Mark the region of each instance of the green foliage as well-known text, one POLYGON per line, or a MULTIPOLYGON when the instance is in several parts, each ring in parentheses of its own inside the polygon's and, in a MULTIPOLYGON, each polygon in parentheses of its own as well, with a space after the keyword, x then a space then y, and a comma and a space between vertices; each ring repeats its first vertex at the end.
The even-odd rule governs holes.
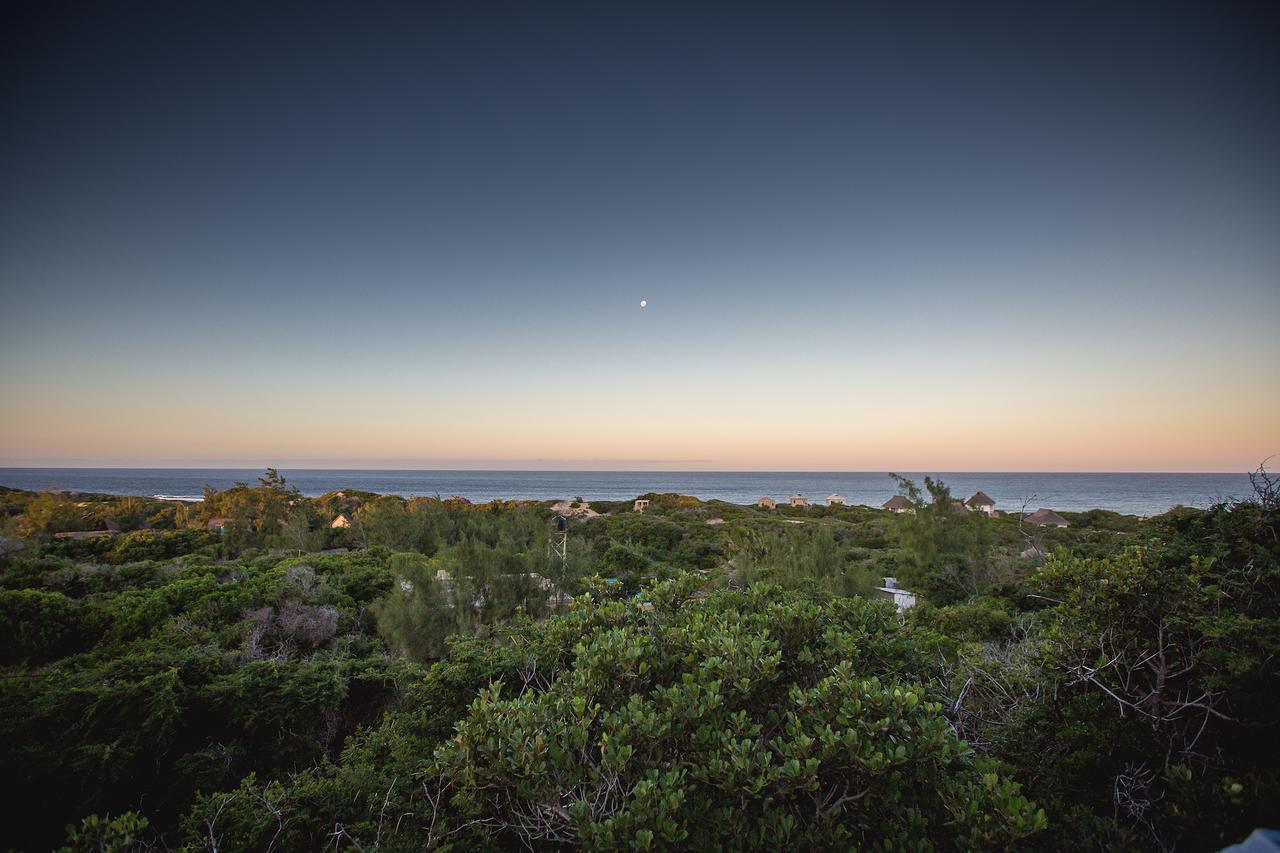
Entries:
POLYGON ((68 825, 65 845, 61 850, 88 853, 130 853, 138 848, 144 840, 144 833, 148 826, 147 818, 131 811, 114 818, 102 818, 95 814, 85 817, 78 826, 68 825))
POLYGON ((871 595, 880 582, 882 567, 856 545, 858 532, 830 525, 805 526, 786 524, 749 527, 735 534, 732 543, 735 577, 744 584, 764 579, 787 588, 834 595, 871 595))
POLYGON ((903 495, 907 498, 909 511, 897 516, 896 538, 901 554, 904 580, 939 605, 955 602, 981 591, 991 579, 989 559, 994 539, 990 521, 985 513, 970 513, 961 506, 944 483, 925 477, 924 484, 930 499, 926 501, 923 492, 911 481, 895 476, 903 495))
POLYGON ((38 495, 27 504, 20 520, 19 531, 22 535, 29 537, 48 536, 58 532, 84 530, 89 516, 73 499, 59 493, 47 492, 38 495))
POLYGON ((982 597, 968 602, 959 603, 940 608, 920 607, 914 615, 918 623, 929 625, 946 636, 968 642, 997 642, 1009 639, 1017 617, 998 599, 982 597))
MULTIPOLYGON (((1033 796, 1061 821, 1077 827, 1096 846, 1215 849, 1245 836, 1254 826, 1274 824, 1280 788, 1280 714, 1274 701, 1280 656, 1280 551, 1275 532, 1280 514, 1253 502, 1173 514, 1157 527, 1161 537, 1144 548, 1130 548, 1108 559, 1052 557, 1026 591, 1047 606, 1032 615, 1024 630, 972 657, 962 654, 952 681, 961 695, 957 707, 960 728, 1015 768, 1033 796)), ((939 612, 931 622, 940 629, 974 638, 974 608, 993 606, 982 599, 963 614, 939 612)))
POLYGON ((955 738, 926 686, 914 681, 929 667, 899 630, 891 606, 844 599, 821 604, 786 597, 777 587, 754 587, 743 593, 719 593, 703 600, 675 601, 650 613, 619 602, 585 605, 571 618, 582 625, 571 668, 548 686, 507 698, 499 684, 481 692, 454 738, 437 753, 433 767, 457 821, 503 845, 575 842, 589 847, 666 846, 749 848, 776 842, 804 848, 857 845, 879 840, 897 845, 924 842, 971 847, 1005 844, 1043 828, 1045 817, 955 738))
MULTIPOLYGON (((33 588, 0 591, 5 663, 24 663, 31 669, 0 680, 0 773, 25 782, 10 804, 27 819, 8 836, 17 847, 50 847, 57 841, 56 828, 81 815, 140 811, 155 832, 170 832, 199 789, 233 786, 248 772, 277 775, 304 770, 333 755, 359 726, 375 722, 398 695, 408 664, 386 656, 361 614, 385 588, 369 581, 369 557, 345 554, 355 579, 348 583, 343 558, 318 558, 319 571, 292 561, 263 560, 259 564, 95 567, 65 585, 79 596, 33 588)), ((56 572, 24 576, 50 578, 56 572)))
MULTIPOLYGON (((1015 556, 1025 545, 1015 520, 957 514, 944 484, 907 485, 915 516, 849 506, 773 513, 677 496, 655 496, 646 514, 620 501, 610 515, 570 521, 567 558, 550 557, 547 508, 525 502, 402 499, 347 491, 308 501, 270 470, 258 483, 210 493, 204 506, 83 495, 76 524, 152 527, 88 540, 39 537, 0 554, 0 774, 23 781, 8 801, 19 820, 5 842, 19 848, 126 849, 153 846, 226 849, 608 847, 888 849, 1034 847, 1214 849, 1276 819, 1280 780, 1274 688, 1280 651, 1276 497, 1140 521, 1103 512, 1072 514, 1070 529, 1040 531, 1054 553, 1042 569, 1015 556), (910 615, 868 598, 885 573, 928 595, 910 615), (205 529, 209 517, 231 518, 223 534, 205 529), (354 520, 349 530, 327 527, 338 511, 354 520), (333 543, 357 550, 316 554, 333 543)), ((0 514, 11 531, 32 520, 45 531, 70 522, 65 499, 0 490, 0 514)))
POLYGON ((0 634, 4 639, 0 647, 0 663, 9 664, 22 662, 39 663, 62 656, 87 647, 100 632, 95 620, 87 617, 85 605, 60 593, 29 589, 0 591, 0 634))
POLYGON ((391 563, 395 579, 395 589, 373 607, 379 631, 389 644, 410 658, 419 661, 429 661, 441 657, 445 647, 445 638, 457 629, 458 620, 451 611, 452 601, 436 578, 439 562, 418 554, 396 554, 391 563))

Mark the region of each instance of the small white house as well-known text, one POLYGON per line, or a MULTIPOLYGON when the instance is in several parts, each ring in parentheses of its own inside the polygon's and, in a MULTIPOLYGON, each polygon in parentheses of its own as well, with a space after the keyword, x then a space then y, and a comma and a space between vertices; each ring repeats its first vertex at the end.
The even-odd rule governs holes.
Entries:
POLYGON ((776 502, 771 496, 763 496, 755 503, 759 508, 768 509, 772 509, 776 508, 776 502))
POLYGON ((634 503, 634 512, 643 513, 650 503, 650 500, 646 499, 636 499, 634 503))
POLYGON ((899 612, 915 607, 918 600, 916 594, 897 587, 897 580, 893 577, 884 577, 884 586, 877 588, 879 592, 893 601, 899 612))
POLYGON ((827 496, 826 501, 829 506, 842 506, 845 504, 845 500, 843 496, 837 493, 832 493, 831 495, 827 496))
POLYGON ((989 515, 993 515, 995 511, 995 501, 982 491, 978 491, 965 503, 970 510, 984 512, 989 515))
POLYGON ((793 493, 789 499, 789 504, 793 507, 804 508, 808 508, 809 502, 807 496, 799 493, 793 493))

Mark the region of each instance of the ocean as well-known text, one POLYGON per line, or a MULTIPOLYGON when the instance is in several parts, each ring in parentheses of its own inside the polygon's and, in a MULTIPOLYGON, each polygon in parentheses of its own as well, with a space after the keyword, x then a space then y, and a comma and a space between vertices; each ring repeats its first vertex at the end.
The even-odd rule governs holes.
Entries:
MULTIPOLYGON (((831 492, 842 494, 846 503, 878 506, 897 492, 890 475, 882 472, 720 472, 421 470, 281 470, 282 474, 307 497, 342 489, 356 489, 407 496, 462 496, 478 503, 496 498, 545 500, 580 496, 588 500, 626 500, 648 492, 675 492, 742 504, 753 503, 765 494, 782 501, 795 491, 807 495, 812 503, 823 503, 831 492)), ((1098 508, 1136 515, 1159 514, 1176 505, 1205 507, 1222 500, 1246 497, 1252 493, 1246 474, 1007 473, 945 472, 938 474, 962 500, 979 490, 987 492, 1002 510, 1017 510, 1024 504, 1074 512, 1098 508)), ((254 483, 262 471, 253 469, 45 468, 0 468, 0 485, 31 490, 57 489, 111 494, 199 498, 205 485, 223 489, 237 482, 254 483)), ((924 474, 903 471, 903 475, 920 482, 924 474)))

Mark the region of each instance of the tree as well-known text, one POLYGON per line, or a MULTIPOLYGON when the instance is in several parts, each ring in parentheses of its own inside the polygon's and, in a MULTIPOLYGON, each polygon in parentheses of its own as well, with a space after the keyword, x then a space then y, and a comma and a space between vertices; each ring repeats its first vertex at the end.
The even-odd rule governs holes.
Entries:
POLYGON ((445 648, 445 638, 457 629, 456 615, 452 611, 453 604, 435 577, 440 561, 417 554, 402 553, 392 556, 391 567, 395 580, 394 588, 373 607, 379 632, 391 646, 415 661, 431 661, 441 657, 445 648))
POLYGON ((325 535, 323 530, 313 528, 313 521, 312 514, 306 507, 298 507, 291 511, 280 529, 279 538, 285 547, 302 551, 317 551, 324 547, 325 535))
POLYGON ((26 537, 48 536, 58 532, 70 531, 83 529, 88 517, 77 503, 61 493, 45 491, 29 502, 20 520, 19 530, 26 537))
POLYGON ((985 513, 969 513, 952 495, 949 488, 942 482, 925 476, 924 483, 929 501, 916 483, 892 474, 911 510, 897 516, 895 533, 902 555, 905 579, 923 591, 934 603, 942 605, 960 600, 981 590, 989 581, 989 560, 993 539, 989 520, 985 513))

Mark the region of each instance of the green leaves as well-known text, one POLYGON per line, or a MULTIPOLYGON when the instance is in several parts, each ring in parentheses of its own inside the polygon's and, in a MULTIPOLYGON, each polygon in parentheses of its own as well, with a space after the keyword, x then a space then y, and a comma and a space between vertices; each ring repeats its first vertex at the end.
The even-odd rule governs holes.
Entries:
POLYGON ((493 686, 478 697, 452 740, 436 752, 428 776, 452 780, 451 804, 458 823, 504 844, 566 839, 591 847, 734 846, 784 837, 793 845, 826 847, 886 838, 996 846, 1038 831, 1044 818, 996 773, 980 774, 942 716, 940 703, 921 701, 928 688, 900 682, 896 673, 870 663, 913 655, 900 627, 872 603, 820 604, 753 587, 742 593, 724 592, 650 615, 582 602, 568 619, 583 627, 569 669, 547 686, 504 696, 493 686), (810 650, 809 662, 790 655, 775 632, 810 650), (841 651, 857 649, 853 660, 841 651))

